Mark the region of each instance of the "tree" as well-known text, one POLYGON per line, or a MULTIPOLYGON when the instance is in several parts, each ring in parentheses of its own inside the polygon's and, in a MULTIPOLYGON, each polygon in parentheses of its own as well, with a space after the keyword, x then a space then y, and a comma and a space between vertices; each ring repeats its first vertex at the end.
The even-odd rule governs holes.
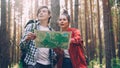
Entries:
POLYGON ((58 27, 57 22, 60 12, 60 0, 51 0, 51 11, 52 15, 51 20, 51 27, 56 30, 57 30, 57 31, 61 29, 58 27))
POLYGON ((74 0, 75 2, 74 8, 75 6, 74 11, 74 27, 78 28, 78 9, 79 3, 78 5, 78 0, 74 0))
POLYGON ((70 8, 70 12, 71 16, 70 14, 71 18, 71 25, 74 25, 73 20, 73 6, 72 8, 73 4, 73 2, 74 1, 70 0, 70 5, 71 3, 70 8))
POLYGON ((98 21, 98 32, 99 44, 99 56, 100 64, 102 64, 102 51, 103 53, 102 48, 102 39, 101 35, 100 22, 100 11, 99 7, 100 9, 99 4, 99 0, 97 0, 97 10, 98 14, 97 12, 98 16, 98 19, 97 17, 98 21))
POLYGON ((85 10, 85 42, 87 54, 88 60, 87 58, 88 62, 90 58, 88 57, 90 56, 88 43, 88 28, 87 30, 88 26, 87 24, 88 22, 88 17, 86 16, 88 16, 87 12, 89 11, 87 10, 88 8, 87 0, 85 0, 85 8, 84 6, 85 10))
POLYGON ((1 20, 0 33, 0 68, 8 68, 9 62, 9 40, 7 30, 6 17, 6 0, 1 0, 1 20))
MULTIPOLYGON (((7 8, 8 6, 7 15, 7 25, 8 37, 10 41, 10 45, 8 46, 10 46, 9 51, 10 55, 8 56, 10 56, 10 60, 9 60, 11 64, 12 58, 11 60, 12 55, 11 51, 12 51, 11 43, 12 45, 11 38, 11 15, 12 17, 11 12, 11 0, 9 0, 8 3, 7 8)), ((10 67, 10 64, 9 65, 10 67)))
POLYGON ((83 23, 82 22, 82 17, 81 10, 82 12, 81 7, 81 1, 79 0, 79 5, 80 3, 79 7, 80 5, 79 12, 78 21, 79 23, 77 24, 81 26, 79 26, 80 29, 81 35, 81 37, 83 32, 82 29, 83 31, 82 27, 83 23))
POLYGON ((120 60, 120 0, 117 0, 117 6, 119 10, 118 11, 118 45, 117 43, 118 47, 118 56, 120 60))
MULTIPOLYGON (((91 41, 94 41, 94 38, 93 27, 94 29, 93 24, 93 12, 92 8, 93 8, 92 4, 92 0, 90 0, 90 25, 88 26, 92 27, 90 29, 90 33, 89 31, 90 35, 89 34, 91 41)), ((96 54, 95 49, 95 47, 94 42, 89 42, 91 43, 90 48, 91 46, 90 51, 91 49, 90 55, 91 59, 94 59, 95 57, 95 52, 96 54)))
POLYGON ((111 61, 113 54, 114 51, 111 51, 111 50, 114 46, 114 37, 113 33, 112 29, 113 31, 112 24, 111 11, 109 0, 102 0, 103 2, 103 12, 104 26, 104 35, 105 43, 105 47, 106 61, 106 68, 112 68, 111 65, 111 61))
POLYGON ((68 9, 68 0, 65 0, 65 9, 68 9))
POLYGON ((38 6, 39 1, 37 0, 35 0, 35 8, 34 6, 35 10, 34 13, 35 11, 34 17, 38 17, 36 16, 38 8, 39 4, 38 6))

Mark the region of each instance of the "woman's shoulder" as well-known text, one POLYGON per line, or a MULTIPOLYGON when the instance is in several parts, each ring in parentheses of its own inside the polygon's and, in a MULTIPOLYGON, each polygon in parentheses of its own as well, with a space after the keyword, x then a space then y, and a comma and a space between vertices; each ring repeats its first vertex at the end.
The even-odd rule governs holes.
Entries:
POLYGON ((74 28, 68 28, 68 31, 78 31, 80 29, 74 28))
POLYGON ((80 34, 80 30, 76 28, 68 28, 68 31, 70 31, 74 34, 80 34))

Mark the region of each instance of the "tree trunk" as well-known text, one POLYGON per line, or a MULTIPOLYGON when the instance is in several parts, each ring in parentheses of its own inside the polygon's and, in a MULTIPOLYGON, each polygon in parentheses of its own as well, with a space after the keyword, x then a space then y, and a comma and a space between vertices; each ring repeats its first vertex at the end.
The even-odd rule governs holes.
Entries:
POLYGON ((39 6, 38 8, 39 4, 38 6, 39 1, 37 0, 35 0, 35 9, 34 13, 35 11, 34 17, 37 17, 37 13, 39 6))
MULTIPOLYGON (((83 26, 82 28, 83 24, 82 22, 82 18, 81 14, 82 16, 81 9, 80 7, 79 10, 79 23, 78 23, 80 30, 82 38, 83 37, 82 33, 83 35, 83 28, 82 30, 83 26)), ((80 4, 80 6, 81 6, 81 5, 80 4)))
POLYGON ((8 46, 10 46, 9 51, 10 55, 10 64, 9 65, 10 67, 12 62, 11 61, 12 61, 11 56, 12 58, 12 54, 11 50, 12 52, 11 43, 12 45, 11 38, 11 31, 10 33, 11 29, 11 0, 9 0, 8 3, 8 14, 7 19, 8 17, 8 24, 7 22, 8 26, 8 30, 7 28, 8 32, 9 36, 8 35, 10 42, 9 40, 10 45, 8 46))
POLYGON ((88 10, 86 9, 88 8, 87 4, 87 0, 85 0, 85 41, 87 54, 87 59, 88 57, 87 61, 89 61, 90 54, 89 53, 88 39, 88 28, 87 30, 88 27, 87 22, 88 24, 88 19, 87 14, 88 10))
MULTIPOLYGON (((22 39, 21 35, 22 36, 23 27, 22 24, 23 26, 22 20, 23 22, 23 3, 22 5, 23 1, 21 1, 20 13, 21 17, 20 18, 21 22, 20 20, 21 24, 20 29, 21 27, 20 31, 21 29, 20 33, 21 32, 20 36, 22 39)), ((37 13, 37 11, 35 15, 36 17, 37 13)), ((37 8, 36 11, 38 10, 37 8)), ((38 6, 37 4, 36 6, 38 6)), ((39 0, 37 0, 37 1, 38 1, 39 0)))
POLYGON ((51 27, 55 30, 57 31, 61 29, 59 28, 57 22, 60 12, 60 0, 51 0, 51 11, 52 15, 51 20, 51 27))
POLYGON ((0 33, 0 68, 8 68, 9 62, 9 40, 7 31, 6 26, 7 28, 6 19, 6 0, 1 0, 1 20, 0 33))
MULTIPOLYGON (((93 27, 93 13, 92 9, 93 5, 92 7, 92 1, 90 0, 90 14, 91 18, 90 19, 90 24, 91 28, 90 29, 90 33, 91 35, 90 34, 91 41, 95 41, 94 40, 93 27)), ((92 51, 91 54, 92 52, 91 56, 93 60, 95 58, 95 54, 96 54, 94 42, 90 42, 91 44, 91 50, 92 51)))
POLYGON ((68 9, 68 0, 65 0, 65 9, 69 10, 68 9))
POLYGON ((48 0, 45 0, 45 5, 49 6, 48 5, 48 0))
POLYGON ((74 27, 77 28, 78 28, 78 9, 79 3, 78 5, 78 0, 75 0, 75 3, 74 8, 75 6, 74 11, 74 27))
POLYGON ((101 35, 100 22, 100 12, 99 7, 100 9, 99 4, 99 0, 97 0, 97 8, 98 12, 97 10, 98 18, 97 17, 98 22, 98 32, 99 44, 99 56, 100 64, 102 64, 102 55, 103 57, 102 52, 102 39, 101 35))
POLYGON ((105 47, 106 61, 106 68, 113 68, 111 66, 111 62, 112 56, 114 56, 113 52, 115 53, 114 49, 113 51, 114 46, 114 37, 112 29, 112 23, 111 19, 112 21, 111 14, 110 5, 109 0, 103 0, 103 15, 104 19, 103 17, 104 21, 104 35, 105 43, 105 47), (111 50, 112 50, 112 51, 111 52, 111 50))
POLYGON ((72 25, 74 25, 73 20, 73 0, 70 0, 70 5, 71 3, 70 7, 70 11, 71 13, 70 17, 71 16, 71 26, 74 27, 72 25))
POLYGON ((118 10, 119 8, 118 13, 118 45, 117 43, 118 47, 118 56, 120 60, 120 0, 118 0, 117 4, 118 2, 118 10))

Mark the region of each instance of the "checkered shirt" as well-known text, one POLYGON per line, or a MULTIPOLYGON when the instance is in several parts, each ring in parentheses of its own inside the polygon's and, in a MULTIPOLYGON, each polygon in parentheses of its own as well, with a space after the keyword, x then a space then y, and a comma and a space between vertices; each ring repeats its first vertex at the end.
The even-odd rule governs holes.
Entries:
POLYGON ((34 40, 31 40, 26 42, 25 39, 27 34, 32 31, 33 28, 34 30, 34 25, 33 27, 34 23, 31 23, 30 25, 29 23, 25 29, 24 34, 22 36, 22 40, 21 38, 20 45, 21 49, 28 47, 27 48, 27 52, 24 60, 26 64, 31 65, 35 65, 36 64, 35 55, 36 51, 37 47, 36 49, 34 40))
MULTIPOLYGON (((31 40, 27 42, 25 41, 26 35, 34 29, 40 30, 38 28, 40 24, 39 22, 36 23, 32 23, 27 25, 27 28, 26 26, 23 36, 22 34, 22 38, 20 44, 21 49, 27 47, 25 46, 29 46, 27 48, 27 52, 24 60, 26 64, 31 65, 35 65, 36 63, 35 56, 37 49, 35 46, 35 41, 33 40, 31 40)), ((54 31, 52 28, 48 27, 50 31, 54 31)))

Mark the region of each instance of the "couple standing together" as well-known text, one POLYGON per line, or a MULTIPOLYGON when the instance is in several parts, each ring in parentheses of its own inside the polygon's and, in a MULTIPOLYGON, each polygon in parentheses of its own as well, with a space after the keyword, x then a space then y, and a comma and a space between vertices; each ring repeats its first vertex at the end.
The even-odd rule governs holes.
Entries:
MULTIPOLYGON (((22 53, 21 60, 23 63, 23 68, 52 68, 49 56, 50 50, 50 48, 37 48, 35 47, 35 43, 34 41, 36 37, 36 36, 32 30, 34 28, 37 30, 44 31, 53 31, 53 29, 48 25, 51 17, 51 13, 47 6, 42 6, 38 9, 37 16, 38 20, 36 21, 35 21, 36 26, 37 27, 33 27, 33 23, 28 24, 25 28, 24 33, 22 36, 22 38, 20 44, 21 49, 22 53)), ((54 53, 57 55, 55 56, 60 55, 58 58, 57 56, 57 60, 54 65, 55 67, 56 68, 87 68, 87 66, 83 50, 83 44, 81 38, 80 32, 79 30, 75 28, 71 28, 69 27, 70 23, 70 17, 67 12, 63 12, 59 17, 58 22, 58 24, 62 31, 65 31, 72 32, 71 36, 70 43, 68 50, 63 50, 59 48, 53 49, 53 53, 54 53)))

